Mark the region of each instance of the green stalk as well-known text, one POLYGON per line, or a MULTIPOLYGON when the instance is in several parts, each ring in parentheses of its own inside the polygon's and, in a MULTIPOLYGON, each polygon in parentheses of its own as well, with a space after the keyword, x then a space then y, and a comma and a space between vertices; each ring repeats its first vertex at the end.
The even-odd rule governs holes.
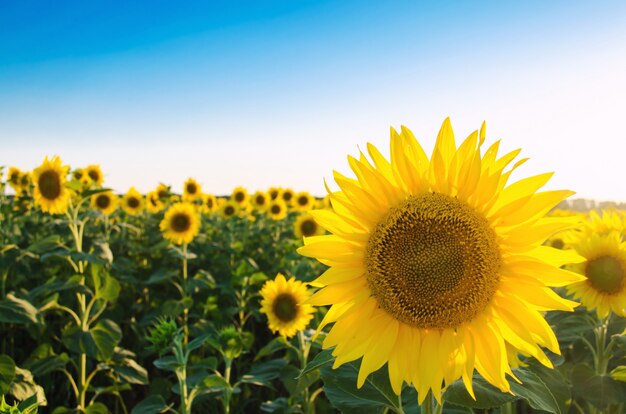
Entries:
MULTIPOLYGON (((183 292, 183 301, 185 301, 189 295, 187 281, 188 277, 187 254, 187 248, 188 244, 184 243, 182 247, 183 255, 182 272, 183 282, 182 286, 183 292)), ((183 319, 183 343, 185 347, 187 347, 189 334, 188 321, 189 310, 185 304, 183 319)))
MULTIPOLYGON (((302 331, 298 331, 298 338, 300 347, 298 354, 301 364, 301 370, 304 370, 306 368, 308 356, 310 349, 310 342, 308 343, 306 342, 302 331)), ((308 387, 305 387, 303 391, 304 409, 304 414, 314 414, 315 410, 314 406, 313 401, 310 400, 308 387)))
POLYGON ((224 391, 224 397, 223 401, 224 409, 225 414, 230 414, 230 401, 231 395, 230 382, 231 372, 232 360, 227 357, 224 358, 225 364, 225 371, 224 375, 225 381, 229 384, 229 388, 224 391))

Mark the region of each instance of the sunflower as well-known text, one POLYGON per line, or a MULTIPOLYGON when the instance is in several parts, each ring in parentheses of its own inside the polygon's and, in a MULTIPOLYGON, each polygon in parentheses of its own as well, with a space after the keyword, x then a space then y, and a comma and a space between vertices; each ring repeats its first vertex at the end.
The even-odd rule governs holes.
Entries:
POLYGON ((185 180, 183 191, 183 200, 188 201, 192 201, 198 198, 201 194, 201 186, 196 180, 192 178, 188 178, 186 182, 185 180))
POLYGON ((93 182, 91 178, 86 172, 86 170, 81 168, 77 168, 72 171, 72 179, 77 181, 81 184, 83 188, 85 188, 89 187, 92 183, 93 182))
POLYGON ((510 355, 518 353, 534 357, 547 366, 552 366, 541 346, 559 354, 559 346, 553 331, 544 319, 542 311, 554 309, 571 311, 577 304, 559 297, 549 286, 562 286, 581 280, 579 275, 558 268, 577 255, 540 245, 551 234, 571 226, 567 219, 543 217, 549 210, 573 192, 567 191, 536 192, 551 178, 551 173, 531 177, 506 186, 509 175, 523 160, 506 169, 519 153, 519 149, 497 158, 499 141, 481 154, 485 130, 473 132, 457 149, 450 122, 446 118, 440 131, 430 160, 409 129, 403 127, 400 134, 391 128, 391 162, 383 157, 375 146, 367 144, 372 163, 362 153, 359 158, 348 157, 349 165, 358 178, 352 179, 335 172, 334 177, 341 190, 330 194, 332 210, 311 211, 317 222, 332 234, 307 238, 299 252, 331 267, 311 284, 320 288, 307 303, 314 305, 332 305, 318 329, 335 322, 323 343, 324 348, 334 347, 334 367, 362 357, 357 383, 360 388, 368 375, 386 364, 392 388, 399 396, 404 381, 416 387, 421 405, 430 390, 439 402, 444 388, 461 377, 469 393, 473 396, 472 377, 474 370, 505 393, 511 390, 506 374, 512 376, 510 355))
POLYGON ((574 245, 577 252, 586 259, 583 263, 574 264, 570 267, 575 271, 585 276, 585 280, 568 286, 568 291, 585 306, 590 310, 595 310, 599 318, 605 318, 611 312, 626 318, 626 243, 621 224, 614 222, 615 227, 606 226, 612 221, 614 215, 606 211, 602 216, 592 217, 574 245))
POLYGON ((219 211, 222 217, 226 219, 229 219, 239 214, 241 209, 240 205, 236 202, 231 200, 227 200, 227 201, 222 203, 219 207, 219 211))
POLYGON ((119 200, 118 196, 111 191, 106 191, 95 194, 91 196, 91 207, 96 210, 106 215, 110 215, 117 210, 119 204, 119 200))
POLYGON ((122 198, 122 209, 128 214, 133 216, 139 214, 143 210, 144 206, 144 200, 142 194, 137 191, 133 186, 128 191, 122 198))
POLYGON ((231 195, 230 199, 236 203, 241 207, 244 207, 248 205, 249 199, 249 194, 248 194, 246 189, 240 186, 234 189, 231 195))
POLYGON ((199 232, 200 220, 194 206, 189 203, 183 202, 171 205, 165 214, 163 219, 160 224, 160 228, 165 238, 174 243, 179 244, 190 243, 199 232))
POLYGON ((40 207, 43 212, 47 212, 51 214, 61 214, 66 212, 70 198, 70 192, 65 186, 67 176, 69 171, 69 166, 63 166, 60 158, 56 155, 50 159, 46 156, 43 162, 40 166, 33 170, 32 177, 34 185, 34 189, 33 196, 36 204, 40 207))
POLYGON ((307 192, 300 192, 295 195, 293 204, 296 210, 301 212, 310 210, 314 207, 316 199, 307 192))
POLYGON ((171 187, 161 183, 157 187, 155 191, 158 197, 158 198, 164 202, 169 198, 171 194, 171 187))
POLYGON ((267 193, 270 198, 270 200, 274 200, 278 197, 281 196, 281 189, 277 187, 270 187, 267 192, 267 193))
POLYGON ((270 216, 273 220, 280 220, 284 219, 287 215, 287 207, 284 201, 280 199, 277 199, 270 202, 266 211, 270 216))
POLYGON ((203 194, 201 195, 202 205, 202 211, 206 213, 212 213, 218 210, 218 203, 216 198, 215 195, 211 194, 203 194))
POLYGON ((294 233, 297 239, 302 239, 302 237, 307 237, 316 236, 324 234, 324 230, 317 223, 313 217, 309 214, 301 214, 296 220, 294 224, 294 233))
POLYGON ((22 173, 20 169, 16 167, 12 166, 9 169, 7 176, 7 181, 11 187, 15 190, 19 185, 20 181, 20 177, 22 173))
POLYGON ((100 186, 103 184, 104 178, 103 174, 99 165, 93 164, 91 165, 90 165, 84 169, 84 173, 91 179, 91 183, 92 183, 96 186, 100 186))
POLYGON ((154 213, 160 212, 165 206, 164 202, 160 198, 157 191, 151 191, 146 196, 146 208, 149 212, 154 213))
POLYGON ((260 211, 264 211, 267 207, 270 200, 267 194, 263 192, 259 191, 258 191, 252 196, 251 200, 253 205, 256 210, 260 211))
POLYGON ((313 316, 314 308, 310 305, 304 303, 310 296, 304 284, 293 277, 287 281, 282 274, 278 273, 275 280, 266 281, 260 292, 262 297, 261 306, 261 313, 267 314, 268 320, 268 325, 271 331, 287 338, 294 336, 299 331, 304 330, 313 316))
POLYGON ((295 195, 294 191, 292 189, 286 188, 288 189, 283 189, 280 195, 283 201, 285 202, 286 206, 291 206, 293 202, 295 195))

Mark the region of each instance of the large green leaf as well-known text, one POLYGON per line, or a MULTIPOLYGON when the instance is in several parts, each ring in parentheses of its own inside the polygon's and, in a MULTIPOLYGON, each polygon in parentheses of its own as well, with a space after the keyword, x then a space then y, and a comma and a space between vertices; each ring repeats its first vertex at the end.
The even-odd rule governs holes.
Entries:
POLYGON ((341 365, 337 370, 326 364, 321 367, 321 376, 324 383, 324 392, 334 407, 345 413, 382 413, 389 409, 397 411, 400 405, 399 399, 392 390, 390 383, 386 366, 369 375, 361 389, 357 389, 357 379, 359 367, 355 361, 341 365))
POLYGON ((116 323, 107 319, 100 321, 88 331, 82 331, 78 326, 71 326, 64 330, 62 337, 63 344, 70 350, 77 353, 85 352, 90 357, 96 358, 100 361, 106 361, 112 356, 115 348, 119 343, 122 337, 121 329, 116 323))
POLYGON ((476 401, 471 397, 464 384, 461 380, 456 381, 448 387, 444 395, 445 401, 463 407, 486 409, 499 407, 506 403, 520 399, 517 396, 502 392, 490 384, 479 375, 475 373, 472 380, 474 393, 476 397, 476 401))
POLYGON ((0 394, 7 394, 11 384, 15 376, 16 367, 15 363, 12 358, 7 355, 0 355, 0 394))
POLYGON ((300 375, 302 376, 319 369, 323 367, 332 363, 335 358, 332 354, 332 350, 327 349, 318 353, 313 359, 309 361, 304 369, 300 375))
POLYGON ((576 364, 571 372, 572 392, 574 398, 586 401, 601 409, 605 408, 611 404, 617 404, 626 402, 626 388, 623 383, 615 380, 608 375, 597 375, 591 367, 583 364, 576 364))
POLYGON ((511 388, 512 392, 528 401, 529 405, 533 408, 557 414, 565 414, 567 410, 564 404, 566 400, 559 401, 560 396, 555 396, 538 375, 531 371, 526 369, 518 369, 513 372, 522 382, 521 384, 511 380, 511 388))
POLYGON ((8 293, 4 299, 0 300, 0 322, 19 324, 36 323, 37 321, 37 310, 29 301, 15 297, 12 293, 8 293))
POLYGON ((108 414, 109 412, 108 408, 103 404, 98 402, 97 402, 88 406, 85 410, 85 414, 108 414))

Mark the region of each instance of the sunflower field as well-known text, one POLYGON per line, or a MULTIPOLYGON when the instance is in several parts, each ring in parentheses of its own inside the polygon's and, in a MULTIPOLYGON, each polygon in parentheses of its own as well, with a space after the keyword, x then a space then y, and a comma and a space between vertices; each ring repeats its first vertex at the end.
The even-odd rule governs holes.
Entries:
POLYGON ((108 188, 99 164, 71 168, 55 155, 31 171, 2 167, 0 183, 0 413, 307 413, 624 413, 626 407, 626 212, 617 208, 579 212, 567 208, 568 190, 541 191, 551 173, 510 181, 511 172, 524 164, 517 151, 498 155, 498 142, 487 146, 485 125, 458 144, 446 119, 430 157, 407 128, 391 132, 390 158, 368 143, 366 154, 347 158, 354 177, 333 173, 338 189, 321 198, 279 186, 255 192, 239 186, 227 195, 213 195, 193 177, 184 182, 182 195, 163 184, 144 195, 132 187, 120 195, 108 188))

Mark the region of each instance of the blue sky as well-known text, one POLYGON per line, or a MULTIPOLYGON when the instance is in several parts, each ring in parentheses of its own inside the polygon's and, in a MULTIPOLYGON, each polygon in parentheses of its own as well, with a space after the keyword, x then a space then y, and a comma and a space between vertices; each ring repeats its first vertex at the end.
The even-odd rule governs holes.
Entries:
POLYGON ((355 154, 368 140, 387 151, 389 126, 407 125, 429 150, 444 117, 450 116, 458 138, 463 138, 487 119, 489 141, 503 138, 503 149, 523 148, 523 155, 531 158, 520 175, 556 171, 551 187, 573 189, 582 197, 626 202, 626 186, 622 184, 626 99, 626 2, 487 2, 347 1, 199 2, 141 1, 39 2, 0 2, 0 164, 31 169, 47 155, 57 154, 73 167, 99 163, 105 172, 106 184, 122 193, 132 185, 146 192, 162 181, 178 189, 189 175, 201 182, 205 191, 222 194, 241 184, 253 190, 279 184, 323 195, 323 177, 330 178, 333 168, 347 173, 346 154, 355 154))

